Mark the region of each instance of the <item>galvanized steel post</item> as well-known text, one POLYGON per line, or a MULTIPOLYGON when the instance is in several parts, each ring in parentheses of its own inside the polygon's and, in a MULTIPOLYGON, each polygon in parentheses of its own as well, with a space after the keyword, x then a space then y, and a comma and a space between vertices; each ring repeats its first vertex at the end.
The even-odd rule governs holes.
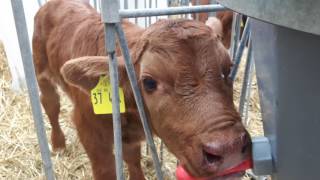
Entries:
POLYGON ((128 9, 128 0, 124 0, 124 9, 128 9))
MULTIPOLYGON (((247 92, 245 98, 245 99, 247 102, 245 105, 245 112, 243 116, 243 121, 245 122, 245 126, 248 126, 250 122, 249 116, 250 104, 250 99, 251 95, 252 85, 253 76, 255 71, 254 70, 254 59, 251 60, 251 65, 250 65, 248 81, 247 88, 247 92)), ((253 55, 251 55, 251 58, 253 58, 253 55)), ((251 50, 252 52, 252 49, 251 50)))
MULTIPOLYGON (((144 0, 144 9, 148 8, 147 7, 147 0, 144 0)), ((145 25, 145 29, 147 26, 147 17, 144 17, 145 25)))
POLYGON ((248 18, 244 29, 243 34, 241 38, 240 43, 236 51, 234 63, 234 67, 233 65, 230 75, 231 80, 233 81, 235 80, 239 65, 241 61, 241 59, 243 52, 244 49, 247 41, 249 37, 250 27, 250 18, 248 18))
MULTIPOLYGON (((137 9, 138 7, 138 0, 135 0, 134 3, 134 8, 137 9)), ((138 24, 138 20, 139 19, 135 18, 135 24, 138 24)))
POLYGON ((234 12, 233 15, 232 28, 231 39, 230 54, 233 62, 235 59, 235 55, 239 44, 240 34, 241 17, 242 16, 238 13, 234 12))
POLYGON ((94 7, 97 11, 97 0, 93 0, 94 7))
POLYGON ((113 124, 114 138, 115 156, 116 172, 117 180, 124 180, 123 166, 122 147, 121 119, 120 116, 119 93, 118 88, 119 88, 118 71, 117 60, 115 51, 116 49, 116 34, 115 25, 120 22, 119 11, 120 7, 118 1, 110 0, 103 0, 101 4, 102 18, 105 24, 105 37, 106 51, 109 56, 109 70, 110 78, 112 89, 112 110, 113 124))
POLYGON ((112 112, 113 122, 114 140, 115 154, 116 170, 117 180, 124 180, 123 173, 122 141, 121 120, 120 116, 119 93, 119 89, 118 91, 119 86, 118 73, 118 64, 115 51, 116 40, 115 33, 115 29, 114 24, 105 23, 105 27, 106 35, 105 34, 106 51, 108 52, 109 56, 109 70, 110 80, 112 88, 112 112))
POLYGON ((47 180, 55 180, 54 176, 50 154, 49 148, 44 126, 41 107, 40 102, 38 88, 36 80, 35 71, 32 56, 31 49, 29 43, 29 39, 25 17, 23 5, 22 0, 11 0, 11 3, 15 22, 18 39, 23 63, 24 70, 26 78, 28 91, 31 104, 33 117, 41 154, 42 160, 44 166, 44 170, 47 180))
MULTIPOLYGON (((152 7, 152 0, 149 0, 149 9, 153 8, 152 7)), ((151 24, 151 17, 148 18, 149 22, 148 20, 148 26, 152 25, 151 24)))
MULTIPOLYGON (((248 52, 246 60, 246 63, 245 70, 243 78, 243 83, 240 98, 239 107, 239 111, 242 118, 244 120, 243 116, 244 110, 244 105, 248 103, 248 99, 246 99, 248 91, 248 82, 251 71, 252 57, 252 44, 249 37, 249 43, 248 52)), ((247 123, 243 121, 243 124, 245 124, 247 123)))

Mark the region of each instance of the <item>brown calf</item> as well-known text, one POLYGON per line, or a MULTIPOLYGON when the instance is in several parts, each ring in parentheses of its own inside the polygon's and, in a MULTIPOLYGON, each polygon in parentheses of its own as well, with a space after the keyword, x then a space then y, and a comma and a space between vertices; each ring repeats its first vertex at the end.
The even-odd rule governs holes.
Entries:
MULTIPOLYGON (((239 116, 234 107, 232 95, 232 85, 227 77, 230 70, 231 62, 227 52, 220 41, 210 28, 200 22, 189 20, 163 20, 154 24, 145 30, 127 21, 122 22, 132 57, 149 120, 154 134, 161 138, 169 149, 179 160, 189 173, 197 177, 213 176, 222 171, 235 165, 248 158, 250 154, 250 139, 242 125, 239 116)), ((72 119, 76 127, 80 139, 91 162, 94 178, 98 179, 111 180, 115 179, 115 172, 113 152, 113 133, 111 115, 95 115, 90 100, 89 92, 97 83, 101 75, 108 75, 107 61, 104 45, 104 31, 100 16, 95 10, 87 4, 74 0, 51 0, 40 9, 35 18, 35 26, 33 38, 33 45, 34 61, 38 82, 41 92, 41 101, 52 126, 51 140, 54 150, 65 148, 65 138, 58 121, 60 105, 57 90, 57 85, 61 86, 73 102, 74 106, 72 119)), ((119 62, 120 85, 124 91, 126 110, 121 116, 124 159, 128 165, 130 180, 144 179, 140 164, 140 143, 144 138, 142 127, 129 82, 125 70, 120 50, 116 49, 119 62)))
MULTIPOLYGON (((231 11, 221 11, 223 12, 218 12, 216 13, 216 17, 208 17, 208 13, 200 13, 199 12, 197 21, 198 20, 205 23, 210 26, 214 28, 215 28, 216 25, 215 18, 219 19, 222 25, 222 41, 224 45, 226 48, 230 48, 231 36, 232 28, 233 12, 231 11)), ((209 0, 199 0, 199 5, 205 5, 209 4, 209 0)), ((198 0, 192 0, 192 5, 196 5, 196 1, 198 0)), ((196 19, 196 15, 194 14, 192 14, 193 19, 196 19)))

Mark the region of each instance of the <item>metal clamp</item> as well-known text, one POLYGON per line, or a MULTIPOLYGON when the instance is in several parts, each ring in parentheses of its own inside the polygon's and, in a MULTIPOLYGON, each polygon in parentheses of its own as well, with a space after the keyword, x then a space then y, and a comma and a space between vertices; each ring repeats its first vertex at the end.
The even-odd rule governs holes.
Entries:
POLYGON ((259 175, 267 175, 272 174, 273 170, 272 156, 271 151, 271 146, 268 138, 266 137, 257 137, 252 139, 253 145, 252 150, 253 150, 252 154, 253 160, 253 170, 254 174, 259 175))

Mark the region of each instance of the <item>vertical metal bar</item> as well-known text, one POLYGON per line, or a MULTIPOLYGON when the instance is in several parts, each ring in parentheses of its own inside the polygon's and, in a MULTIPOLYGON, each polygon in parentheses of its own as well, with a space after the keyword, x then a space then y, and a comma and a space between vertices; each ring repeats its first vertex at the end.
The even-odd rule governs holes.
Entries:
MULTIPOLYGON (((160 147, 160 163, 161 167, 162 165, 163 164, 161 159, 163 158, 161 158, 163 149, 160 147)), ((158 8, 158 0, 155 0, 155 8, 158 8)), ((149 153, 149 149, 147 144, 147 153, 146 151, 147 155, 149 153)), ((158 16, 156 16, 156 22, 158 20, 158 16)), ((150 22, 149 26, 151 24, 150 22)), ((162 144, 162 139, 161 142, 162 144)))
POLYGON ((233 15, 232 28, 232 32, 231 37, 232 37, 231 41, 231 45, 230 52, 233 62, 234 60, 236 51, 237 51, 239 41, 240 37, 240 28, 241 22, 240 24, 241 19, 240 14, 234 12, 233 15))
MULTIPOLYGON (((152 0, 149 0, 149 8, 152 8, 152 0)), ((148 21, 149 19, 148 26, 152 25, 151 24, 151 18, 153 17, 147 17, 149 18, 148 21)))
MULTIPOLYGON (((196 13, 195 15, 196 17, 197 22, 199 19, 199 13, 196 13)), ((200 0, 196 0, 196 5, 199 5, 200 4, 200 0)))
MULTIPOLYGON (((181 0, 181 5, 184 6, 189 6, 189 0, 181 0)), ((188 14, 184 14, 184 18, 187 18, 188 16, 188 14)))
POLYGON ((144 110, 142 98, 139 87, 137 81, 133 64, 132 63, 124 33, 120 24, 117 24, 116 27, 117 32, 122 52, 123 55, 125 60, 125 64, 128 75, 132 88, 136 102, 141 119, 144 131, 146 136, 147 142, 148 143, 151 150, 151 153, 155 167, 158 180, 163 180, 163 176, 161 171, 161 167, 157 153, 157 151, 153 140, 151 131, 148 122, 146 114, 144 110))
POLYGON ((109 56, 109 70, 110 78, 112 89, 112 112, 113 122, 114 140, 115 154, 116 170, 117 180, 124 180, 123 169, 122 146, 121 123, 120 113, 119 98, 119 91, 118 68, 116 56, 115 51, 116 40, 115 25, 114 23, 105 23, 105 37, 106 51, 108 52, 109 56))
POLYGON ((97 0, 93 0, 94 6, 94 7, 97 11, 97 0))
POLYGON ((41 154, 42 160, 44 166, 44 170, 47 180, 55 180, 54 176, 48 143, 44 126, 40 101, 37 85, 34 66, 32 58, 31 50, 29 42, 28 32, 22 0, 11 0, 12 9, 14 17, 17 34, 22 58, 29 96, 31 104, 33 117, 36 131, 41 154))
MULTIPOLYGON (((248 101, 250 100, 246 99, 248 91, 248 79, 251 71, 252 57, 252 44, 249 38, 249 44, 247 57, 246 62, 245 70, 243 79, 243 83, 240 98, 239 107, 239 111, 242 118, 243 118, 244 106, 244 105, 248 103, 248 101)), ((244 122, 243 122, 244 124, 246 123, 244 122)))
MULTIPOLYGON (((134 3, 135 3, 134 6, 135 9, 138 9, 138 0, 135 0, 134 3)), ((135 18, 135 24, 138 24, 138 20, 139 19, 135 18)))
POLYGON ((124 9, 128 9, 128 0, 124 0, 124 9))
MULTIPOLYGON (((158 0, 155 0, 155 8, 158 8, 158 0)), ((158 16, 156 16, 156 22, 158 20, 158 16)))
MULTIPOLYGON (((144 7, 146 10, 147 4, 147 0, 144 0, 144 7)), ((145 24, 145 29, 147 26, 147 17, 144 18, 145 24)))
MULTIPOLYGON (((247 102, 245 105, 245 110, 244 119, 243 117, 246 126, 248 126, 250 122, 249 119, 248 112, 249 114, 250 104, 250 99, 251 95, 252 83, 254 71, 254 60, 252 59, 251 61, 252 61, 251 63, 249 76, 248 78, 247 93, 245 98, 247 102)), ((251 59, 252 57, 253 58, 253 55, 251 55, 251 59)), ((251 49, 252 51, 252 48, 251 49)))
MULTIPOLYGON (((216 12, 209 12, 208 15, 209 17, 213 17, 216 16, 216 12)), ((216 4, 217 3, 216 0, 209 0, 209 4, 216 4)))
POLYGON ((42 0, 37 0, 39 6, 41 7, 43 4, 42 0))
POLYGON ((237 49, 234 60, 234 65, 231 71, 230 76, 231 80, 234 81, 238 70, 239 65, 241 61, 242 54, 249 36, 250 28, 250 18, 248 18, 244 29, 243 34, 241 38, 240 43, 237 49))
POLYGON ((122 138, 121 129, 121 125, 119 97, 119 90, 118 69, 116 55, 115 50, 116 52, 116 23, 119 23, 120 21, 119 11, 120 7, 118 0, 104 0, 101 4, 101 13, 104 24, 105 38, 105 45, 106 51, 109 56, 109 68, 110 80, 112 88, 112 109, 113 125, 115 156, 116 172, 117 180, 124 180, 123 167, 122 138))

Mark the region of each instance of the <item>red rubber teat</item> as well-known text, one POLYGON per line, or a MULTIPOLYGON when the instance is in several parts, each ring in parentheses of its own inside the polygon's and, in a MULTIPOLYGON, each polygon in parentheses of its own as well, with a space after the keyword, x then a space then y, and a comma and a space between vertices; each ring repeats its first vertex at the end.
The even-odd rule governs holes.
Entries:
MULTIPOLYGON (((222 176, 224 176, 230 174, 244 171, 248 169, 252 168, 253 164, 251 159, 249 159, 244 161, 238 165, 232 168, 226 170, 218 174, 217 177, 222 176)), ((209 178, 199 178, 193 177, 180 165, 179 165, 176 170, 176 176, 177 180, 205 180, 209 178)))

